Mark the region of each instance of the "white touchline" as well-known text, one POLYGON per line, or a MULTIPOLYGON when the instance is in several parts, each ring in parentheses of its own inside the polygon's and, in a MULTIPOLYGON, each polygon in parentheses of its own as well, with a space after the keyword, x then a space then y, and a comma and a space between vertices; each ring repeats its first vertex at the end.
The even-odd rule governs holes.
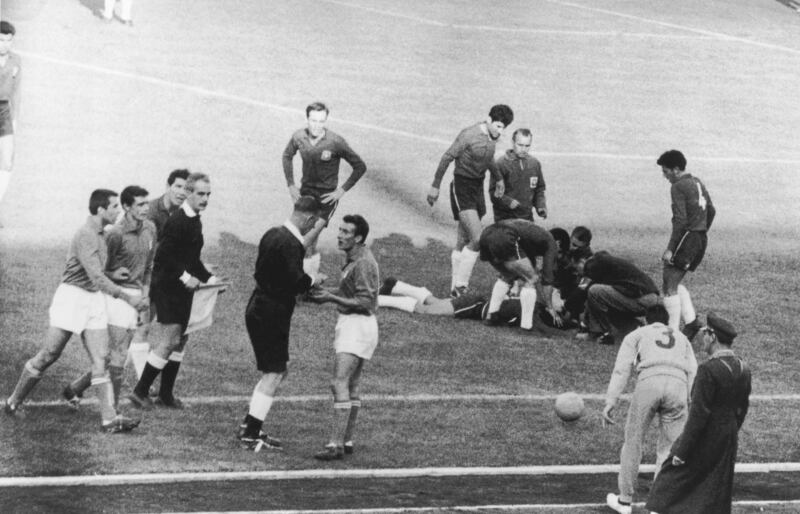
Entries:
MULTIPOLYGON (((0 488, 17 487, 52 487, 179 483, 192 482, 261 480, 275 481, 325 479, 384 479, 430 477, 503 476, 528 476, 594 474, 615 474, 619 472, 619 464, 598 464, 594 465, 571 465, 455 467, 353 469, 320 469, 224 472, 141 473, 136 474, 88 475, 25 477, 0 477, 0 488)), ((800 463, 773 462, 769 463, 736 463, 735 473, 800 472, 800 463)), ((650 473, 656 469, 654 464, 642 464, 639 472, 650 473)))
MULTIPOLYGON (((454 401, 463 402, 474 401, 478 402, 493 401, 499 402, 508 401, 528 401, 533 402, 554 401, 560 393, 544 394, 427 394, 391 395, 369 394, 362 396, 364 402, 445 402, 454 401)), ((242 403, 250 400, 250 396, 240 395, 228 395, 226 396, 211 396, 181 397, 183 401, 188 404, 204 405, 226 403, 242 403)), ((274 401, 285 403, 302 403, 324 401, 330 401, 331 395, 289 395, 276 397, 274 401)), ((758 394, 750 396, 750 400, 755 402, 764 401, 778 401, 785 402, 800 401, 800 394, 758 394)), ((66 404, 63 400, 27 401, 24 406, 39 407, 52 407, 66 404)), ((585 400, 603 401, 606 395, 597 393, 577 393, 585 400)), ((97 398, 88 398, 81 400, 81 404, 89 405, 97 403, 97 398)), ((623 394, 620 399, 626 400, 630 399, 630 394, 623 394)))
POLYGON ((616 11, 593 7, 561 0, 546 0, 551 3, 610 15, 676 29, 692 32, 698 34, 715 37, 719 39, 738 42, 770 49, 791 53, 796 55, 800 55, 800 50, 776 44, 768 43, 718 32, 681 25, 628 14, 616 11))
MULTIPOLYGON (((72 67, 103 74, 139 81, 158 86, 182 90, 202 96, 259 107, 279 112, 305 117, 304 109, 293 108, 242 96, 139 74, 63 59, 51 57, 24 51, 16 52, 28 58, 36 59, 55 64, 72 67)), ((334 122, 367 130, 445 146, 453 142, 446 139, 422 135, 417 133, 389 128, 345 119, 336 118, 334 122)), ((654 156, 590 152, 558 152, 542 150, 535 153, 540 156, 555 158, 581 158, 652 161, 654 156)), ((692 158, 694 161, 705 162, 752 163, 793 165, 800 164, 800 158, 773 158, 728 156, 724 157, 712 156, 697 156, 692 158)))

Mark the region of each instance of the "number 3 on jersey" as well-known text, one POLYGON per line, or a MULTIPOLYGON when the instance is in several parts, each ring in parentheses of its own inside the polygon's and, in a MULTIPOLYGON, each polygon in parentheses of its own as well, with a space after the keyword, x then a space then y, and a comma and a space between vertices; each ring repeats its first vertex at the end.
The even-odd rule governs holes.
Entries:
POLYGON ((660 347, 666 349, 672 349, 675 345, 675 339, 672 328, 667 327, 662 333, 666 338, 666 340, 659 338, 655 339, 655 344, 660 347))

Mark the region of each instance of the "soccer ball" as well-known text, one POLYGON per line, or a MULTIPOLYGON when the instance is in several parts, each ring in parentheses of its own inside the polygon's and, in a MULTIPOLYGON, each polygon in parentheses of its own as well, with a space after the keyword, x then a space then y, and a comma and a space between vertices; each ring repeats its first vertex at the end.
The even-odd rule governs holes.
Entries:
POLYGON ((585 407, 582 399, 576 392, 567 392, 557 396, 555 403, 555 411, 557 415, 561 420, 569 422, 577 420, 583 415, 585 407))

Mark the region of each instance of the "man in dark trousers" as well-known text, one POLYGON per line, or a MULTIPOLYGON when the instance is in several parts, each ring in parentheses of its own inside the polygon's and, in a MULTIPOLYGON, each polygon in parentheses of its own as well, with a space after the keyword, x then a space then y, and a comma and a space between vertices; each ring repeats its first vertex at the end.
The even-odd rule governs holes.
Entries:
POLYGON ((239 428, 238 437, 244 448, 260 451, 262 447, 281 449, 281 442, 262 432, 262 426, 272 405, 276 391, 287 373, 289 332, 297 295, 309 291, 315 280, 303 271, 304 245, 304 236, 313 229, 318 218, 319 205, 315 198, 308 196, 300 196, 295 203, 292 215, 282 226, 272 228, 266 232, 260 241, 254 276, 256 285, 247 306, 245 316, 246 326, 255 355, 257 369, 263 374, 252 394, 248 412, 239 428))
POLYGON ((621 338, 639 326, 637 318, 644 315, 648 309, 661 303, 657 287, 651 278, 630 261, 610 255, 607 251, 600 251, 589 257, 584 252, 576 252, 573 261, 576 269, 582 277, 581 287, 588 287, 584 322, 588 331, 578 333, 578 339, 594 339, 601 344, 615 344, 614 331, 621 338))
POLYGON ((652 512, 661 514, 678 513, 729 514, 732 508, 732 486, 738 443, 738 434, 748 411, 751 388, 751 373, 744 363, 730 348, 737 333, 731 323, 709 312, 702 336, 703 351, 711 357, 699 366, 692 390, 689 415, 682 433, 674 445, 651 490, 646 507, 652 512))
POLYGON ((173 388, 182 359, 182 345, 185 340, 182 336, 189 322, 194 292, 203 284, 214 284, 218 280, 206 268, 200 259, 204 241, 199 213, 207 207, 211 191, 209 175, 193 172, 186 181, 187 198, 178 210, 167 220, 161 233, 154 260, 150 293, 151 307, 155 309, 156 320, 151 324, 152 349, 148 355, 146 364, 138 383, 129 397, 134 406, 145 409, 152 407, 153 403, 148 396, 149 389, 157 377, 161 374, 161 385, 156 404, 168 408, 182 408, 182 402, 174 397, 173 388))

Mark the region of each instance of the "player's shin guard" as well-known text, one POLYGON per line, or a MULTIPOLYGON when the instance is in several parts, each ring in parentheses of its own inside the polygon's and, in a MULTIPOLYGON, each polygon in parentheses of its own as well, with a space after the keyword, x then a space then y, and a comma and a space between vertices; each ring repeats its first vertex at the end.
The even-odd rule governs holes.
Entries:
POLYGON ((681 307, 681 301, 680 296, 676 294, 677 295, 665 296, 663 302, 665 308, 669 316, 669 327, 676 331, 680 329, 681 307))
POLYGON ((349 415, 346 427, 344 434, 344 443, 352 442, 353 438, 353 435, 358 415, 361 408, 361 400, 356 398, 351 398, 351 406, 349 415))
POLYGON ((140 341, 131 343, 128 351, 131 361, 133 362, 134 368, 137 378, 141 378, 147 359, 150 348, 149 343, 144 341, 140 341))
POLYGON ((11 176, 11 172, 8 170, 0 170, 0 202, 2 202, 4 196, 7 190, 10 180, 11 176))
POLYGON ((27 396, 34 388, 38 383, 41 378, 41 373, 30 365, 30 361, 27 361, 24 367, 14 390, 8 399, 8 404, 20 405, 27 396))
POLYGON ((456 285, 456 279, 458 272, 461 259, 461 251, 457 250, 453 250, 451 253, 451 284, 450 288, 451 290, 455 289, 456 285))
POLYGON ((92 377, 91 384, 95 391, 99 402, 102 421, 103 424, 111 423, 117 414, 116 409, 114 406, 114 394, 112 384, 107 374, 99 377, 92 377))
POLYGON ((82 396, 85 391, 92 385, 91 380, 92 380, 92 376, 91 372, 86 372, 71 382, 69 385, 70 390, 77 396, 82 396))
POLYGON ((172 352, 169 356, 168 360, 161 373, 161 382, 160 386, 159 397, 164 400, 170 400, 174 398, 173 389, 183 357, 183 352, 172 352))
POLYGON ((166 365, 168 361, 151 352, 148 356, 142 375, 134 389, 134 393, 141 398, 147 398, 148 396, 150 387, 166 365))
POLYGON ((332 443, 338 447, 343 447, 346 432, 352 405, 351 401, 342 401, 344 402, 335 401, 333 407, 333 417, 331 431, 330 443, 332 443))
POLYGON ((415 299, 420 302, 424 302, 427 298, 431 296, 431 292, 427 288, 414 286, 405 282, 398 280, 392 289, 392 294, 394 295, 410 297, 415 299))
POLYGON ((689 324, 695 321, 696 317, 696 312, 693 305, 690 294, 687 288, 680 283, 677 288, 677 294, 680 299, 681 315, 685 324, 689 324))
POLYGON ((510 289, 510 284, 502 279, 497 279, 493 286, 489 303, 488 314, 491 314, 499 311, 501 305, 510 289))
POLYGON ((384 307, 393 308, 413 313, 418 302, 417 299, 406 296, 394 296, 378 295, 378 303, 379 307, 384 307))
POLYGON ((520 326, 522 329, 529 330, 533 328, 533 317, 537 296, 536 289, 533 287, 523 287, 520 291, 520 301, 521 311, 520 326))
POLYGON ((119 397, 123 380, 124 372, 124 368, 119 366, 108 366, 108 370, 109 376, 112 386, 114 397, 114 404, 115 409, 118 405, 119 397))
POLYGON ((474 251, 465 246, 462 250, 457 273, 455 280, 455 288, 468 286, 474 266, 479 256, 479 252, 474 251))
POLYGON ((305 273, 315 279, 319 273, 320 268, 321 264, 321 253, 316 253, 311 256, 303 259, 303 269, 305 273))

